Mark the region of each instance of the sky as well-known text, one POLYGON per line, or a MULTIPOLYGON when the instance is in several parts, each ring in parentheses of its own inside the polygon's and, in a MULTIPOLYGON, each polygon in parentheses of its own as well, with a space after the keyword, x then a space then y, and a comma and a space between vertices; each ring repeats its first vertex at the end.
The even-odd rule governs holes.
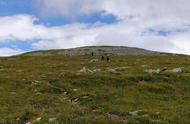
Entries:
POLYGON ((190 0, 0 0, 0 56, 9 56, 35 50, 60 49, 71 48, 83 46, 102 45, 111 45, 122 46, 137 47, 157 51, 185 54, 190 55, 190 0))

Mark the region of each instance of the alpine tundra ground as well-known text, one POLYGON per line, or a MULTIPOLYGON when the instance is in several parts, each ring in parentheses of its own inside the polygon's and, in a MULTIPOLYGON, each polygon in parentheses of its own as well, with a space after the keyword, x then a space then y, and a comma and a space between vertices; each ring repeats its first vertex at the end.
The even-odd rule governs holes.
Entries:
POLYGON ((85 124, 163 124, 190 124, 190 57, 181 55, 169 55, 148 56, 111 56, 111 62, 101 61, 99 56, 93 56, 88 55, 84 56, 72 56, 74 57, 64 56, 45 57, 20 56, 0 59, 0 123, 3 124, 85 124))

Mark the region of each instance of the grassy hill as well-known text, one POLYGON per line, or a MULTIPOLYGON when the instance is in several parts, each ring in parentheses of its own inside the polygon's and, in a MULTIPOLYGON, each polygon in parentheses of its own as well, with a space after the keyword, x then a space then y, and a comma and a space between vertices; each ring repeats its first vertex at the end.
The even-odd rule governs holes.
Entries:
MULTIPOLYGON (((100 59, 100 55, 90 56, 92 55, 74 56, 31 56, 25 54, 17 57, 1 58, 0 61, 0 124, 79 124, 126 124, 190 124, 190 57, 182 55, 158 55, 156 56, 152 54, 146 55, 140 55, 136 56, 132 55, 113 55, 110 62, 102 61, 100 59)), ((57 52, 55 50, 47 52, 57 52)))
POLYGON ((97 55, 109 54, 112 55, 159 55, 162 53, 153 51, 137 48, 132 47, 116 46, 88 46, 86 47, 81 47, 69 49, 51 50, 40 51, 36 51, 23 54, 25 55, 23 56, 74 56, 89 55, 93 52, 97 55))

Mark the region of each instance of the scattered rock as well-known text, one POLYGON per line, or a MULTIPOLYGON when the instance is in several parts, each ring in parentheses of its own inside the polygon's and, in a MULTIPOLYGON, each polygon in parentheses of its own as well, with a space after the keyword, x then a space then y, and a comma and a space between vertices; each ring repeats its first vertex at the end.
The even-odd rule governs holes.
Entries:
POLYGON ((30 124, 38 122, 41 122, 39 121, 43 118, 40 117, 38 118, 37 119, 30 122, 25 123, 27 124, 30 124))
POLYGON ((47 79, 47 75, 43 74, 39 77, 42 79, 47 79))
POLYGON ((110 72, 113 74, 122 74, 114 69, 109 69, 109 73, 110 72))
POLYGON ((73 89, 74 92, 77 92, 79 90, 77 89, 73 89))
POLYGON ((130 112, 128 113, 132 116, 138 116, 145 117, 149 117, 149 115, 147 111, 143 110, 135 110, 137 111, 130 112))
POLYGON ((41 119, 41 117, 40 117, 36 119, 35 122, 39 122, 41 119))
POLYGON ((117 71, 124 71, 130 68, 128 67, 118 67, 114 69, 117 71))
POLYGON ((151 122, 156 123, 160 123, 162 121, 160 120, 151 120, 151 122))
POLYGON ((130 115, 134 116, 138 116, 139 111, 132 111, 134 112, 129 112, 130 115))
POLYGON ((78 104, 78 98, 74 98, 70 100, 71 104, 75 104, 73 105, 78 104))
POLYGON ((99 61, 98 59, 92 59, 92 60, 88 62, 91 64, 93 64, 99 61))
POLYGON ((89 69, 88 69, 85 67, 84 67, 78 72, 81 73, 93 73, 93 71, 89 69))
POLYGON ((100 72, 102 70, 100 69, 94 69, 93 72, 100 72))
POLYGON ((56 118, 49 118, 49 120, 47 121, 51 122, 56 121, 56 118))
POLYGON ((158 74, 162 71, 159 69, 155 69, 157 70, 152 69, 148 69, 144 71, 149 74, 158 74))
POLYGON ((149 65, 141 65, 141 67, 146 68, 144 67, 149 67, 149 65))
POLYGON ((162 68, 164 69, 159 69, 153 70, 155 69, 149 69, 145 70, 146 73, 153 74, 158 74, 162 72, 167 72, 176 73, 180 73, 184 72, 184 67, 175 68, 170 70, 167 69, 167 67, 162 68))
POLYGON ((180 68, 175 68, 169 71, 176 73, 182 73, 184 71, 184 67, 178 67, 180 68))
POLYGON ((130 68, 128 67, 118 67, 116 68, 107 68, 109 69, 107 70, 113 74, 121 74, 121 71, 124 71, 130 68))
POLYGON ((34 85, 38 85, 39 81, 35 80, 36 81, 32 81, 31 84, 34 85))
POLYGON ((92 70, 88 69, 85 67, 83 67, 80 71, 79 69, 79 73, 91 73, 100 72, 102 70, 100 69, 96 69, 92 70))
POLYGON ((92 112, 101 112, 103 110, 99 109, 93 109, 92 112))
POLYGON ((67 95, 70 93, 65 91, 65 92, 62 94, 67 95))

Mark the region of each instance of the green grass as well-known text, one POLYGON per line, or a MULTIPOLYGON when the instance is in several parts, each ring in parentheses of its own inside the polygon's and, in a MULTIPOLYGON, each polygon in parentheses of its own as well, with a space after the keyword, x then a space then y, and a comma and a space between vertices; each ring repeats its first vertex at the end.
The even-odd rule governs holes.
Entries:
POLYGON ((95 58, 100 59, 100 56, 90 57, 92 56, 65 57, 61 56, 53 57, 32 57, 22 56, 11 58, 0 58, 0 124, 24 124, 28 122, 31 122, 35 124, 85 124, 83 123, 114 124, 126 123, 131 124, 190 124, 190 57, 181 55, 177 56, 165 55, 160 56, 113 56, 109 63, 100 61, 94 64, 90 64, 89 61, 95 58), (148 74, 143 71, 146 69, 152 69, 165 68, 171 69, 184 66, 185 70, 183 73, 169 73, 165 72, 158 74, 148 74), (90 70, 101 69, 101 72, 87 73, 78 73, 84 66, 90 70), (128 69, 120 71, 116 74, 110 72, 109 69, 113 69, 118 67, 129 67, 128 69), (39 118, 39 121, 34 121, 39 118))

